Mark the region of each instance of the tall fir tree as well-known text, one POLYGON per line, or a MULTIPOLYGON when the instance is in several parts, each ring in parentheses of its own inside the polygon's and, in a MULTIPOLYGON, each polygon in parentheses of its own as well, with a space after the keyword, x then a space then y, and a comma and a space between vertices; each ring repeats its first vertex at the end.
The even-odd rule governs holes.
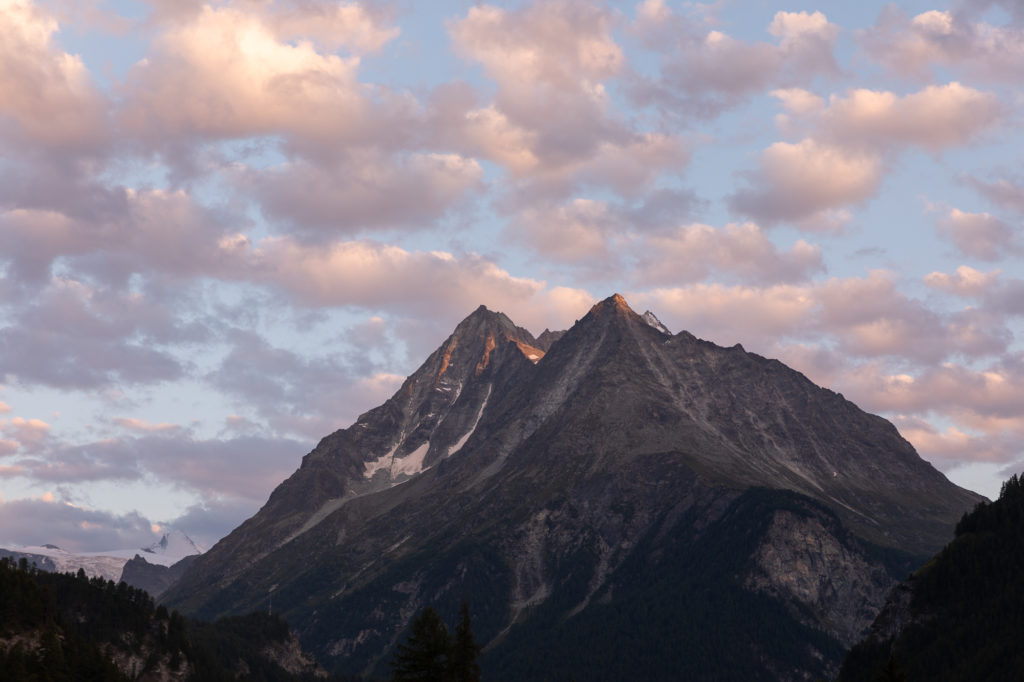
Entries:
POLYGON ((468 603, 463 601, 461 605, 450 655, 451 682, 480 682, 481 669, 477 661, 481 648, 475 640, 472 630, 468 603))
POLYGON ((451 639, 444 623, 436 611, 428 605, 413 622, 411 634, 405 644, 399 644, 397 653, 392 662, 392 682, 447 682, 448 674, 449 652, 451 648, 451 639))

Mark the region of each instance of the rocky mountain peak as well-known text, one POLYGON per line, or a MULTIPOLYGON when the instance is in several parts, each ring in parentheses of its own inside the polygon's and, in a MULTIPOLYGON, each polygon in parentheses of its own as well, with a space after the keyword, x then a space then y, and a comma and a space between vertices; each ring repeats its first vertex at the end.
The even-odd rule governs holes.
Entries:
POLYGON ((639 319, 639 315, 632 310, 624 297, 617 293, 593 305, 587 316, 598 318, 603 318, 612 317, 632 319, 635 318, 639 319))

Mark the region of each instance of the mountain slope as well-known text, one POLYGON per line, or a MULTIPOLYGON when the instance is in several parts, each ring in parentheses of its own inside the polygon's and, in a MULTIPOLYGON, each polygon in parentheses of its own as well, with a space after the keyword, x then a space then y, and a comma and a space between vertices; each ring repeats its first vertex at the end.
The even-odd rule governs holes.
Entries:
POLYGON ((842 651, 869 623, 892 582, 947 541, 957 517, 981 498, 953 485, 920 458, 892 426, 775 361, 699 340, 685 332, 673 336, 636 314, 617 294, 599 303, 567 332, 538 341, 500 314, 481 308, 472 313, 388 402, 323 440, 258 513, 193 564, 165 599, 183 609, 210 617, 257 608, 272 594, 303 640, 327 665, 342 672, 378 671, 414 613, 432 603, 450 620, 463 597, 471 602, 478 639, 488 644, 483 661, 510 679, 588 664, 594 650, 616 651, 614 636, 628 621, 637 641, 650 641, 649 674, 663 678, 677 652, 715 651, 734 667, 712 671, 717 679, 802 678, 834 671, 842 651), (725 594, 726 604, 704 602, 704 609, 741 629, 683 626, 685 608, 694 594, 725 594), (743 607, 754 603, 778 637, 768 642, 744 633, 743 607), (652 603, 677 615, 678 627, 640 618, 652 603), (604 622, 597 640, 574 639, 583 624, 604 622), (736 636, 745 642, 743 655, 725 653, 736 636), (559 651, 540 659, 538 638, 559 651), (750 514, 750 495, 770 501, 750 514), (775 499, 773 489, 796 497, 775 499))
POLYGON ((873 626, 869 637, 852 649, 843 666, 840 681, 874 679, 889 663, 906 673, 907 679, 944 681, 969 680, 1024 680, 1024 653, 1019 645, 1024 637, 1024 613, 1019 606, 1024 598, 1024 483, 1015 475, 1005 483, 998 501, 980 505, 957 525, 956 538, 931 561, 895 588, 873 626))

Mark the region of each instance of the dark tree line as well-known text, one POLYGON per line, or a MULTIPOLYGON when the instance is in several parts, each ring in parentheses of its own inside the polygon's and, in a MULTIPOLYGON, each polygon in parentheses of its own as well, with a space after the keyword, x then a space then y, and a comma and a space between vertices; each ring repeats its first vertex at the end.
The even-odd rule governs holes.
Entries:
POLYGON ((248 670, 244 679, 265 682, 313 679, 314 674, 291 675, 263 654, 268 646, 286 641, 291 634, 286 622, 277 617, 261 613, 225 618, 211 624, 195 620, 156 605, 145 591, 98 577, 90 578, 80 569, 77 574, 52 573, 36 569, 23 559, 17 563, 0 558, 0 679, 22 682, 116 682, 129 679, 111 660, 114 650, 144 661, 137 677, 156 675, 163 665, 177 671, 187 665, 189 682, 218 682, 238 679, 238 669, 248 670))
POLYGON ((1024 480, 1015 475, 1005 482, 997 501, 980 504, 958 522, 955 540, 910 578, 911 597, 905 626, 894 640, 868 639, 851 649, 839 677, 840 682, 867 680, 924 680, 943 682, 986 680, 1024 680, 1024 561, 1024 480))
POLYGON ((481 670, 477 660, 482 648, 476 643, 472 630, 468 604, 463 601, 454 633, 450 633, 444 622, 434 608, 427 606, 412 623, 410 636, 405 643, 399 644, 397 652, 392 662, 392 681, 397 682, 480 682, 481 670))

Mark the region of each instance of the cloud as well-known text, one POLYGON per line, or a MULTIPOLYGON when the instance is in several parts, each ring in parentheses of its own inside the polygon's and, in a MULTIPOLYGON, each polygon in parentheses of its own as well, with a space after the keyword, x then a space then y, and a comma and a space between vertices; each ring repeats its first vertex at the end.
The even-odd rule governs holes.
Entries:
POLYGON ((586 199, 575 199, 567 204, 523 209, 505 233, 511 241, 527 244, 539 257, 558 262, 582 265, 599 270, 607 268, 615 258, 613 254, 613 241, 628 241, 629 237, 617 212, 605 202, 586 199))
POLYGON ((640 4, 633 27, 650 46, 661 52, 661 68, 657 78, 634 77, 631 87, 632 96, 643 105, 655 104, 667 117, 678 118, 681 112, 709 119, 737 105, 753 94, 772 88, 804 83, 819 74, 834 76, 840 73, 833 54, 839 31, 821 12, 777 12, 766 29, 779 43, 748 42, 734 38, 716 29, 698 37, 690 26, 683 28, 681 18, 660 2, 640 4), (674 27, 675 40, 670 39, 667 27, 674 27))
POLYGON ((80 57, 63 52, 51 40, 58 27, 56 20, 46 9, 28 0, 0 0, 0 90, 5 94, 0 100, 0 137, 7 146, 22 147, 41 145, 53 149, 81 151, 94 149, 106 136, 106 102, 94 85, 91 77, 80 57))
POLYGON ((538 259, 575 268, 578 275, 600 281, 616 276, 630 276, 637 287, 662 286, 703 280, 714 274, 760 284, 801 281, 824 269, 820 248, 799 239, 787 253, 778 249, 755 223, 729 224, 720 229, 697 223, 672 227, 637 216, 645 210, 588 199, 576 199, 566 204, 540 206, 523 210, 505 231, 508 240, 528 246, 538 259))
POLYGON ((809 138, 797 143, 776 142, 761 153, 758 170, 750 174, 751 187, 740 189, 728 197, 730 207, 739 213, 752 216, 763 222, 793 221, 810 230, 830 231, 842 226, 849 219, 842 208, 851 204, 862 203, 874 195, 881 183, 884 168, 881 156, 876 153, 835 146, 809 138))
POLYGON ((254 503, 250 500, 230 499, 209 499, 188 507, 178 517, 162 522, 167 527, 182 531, 202 547, 208 549, 254 514, 264 502, 254 503))
POLYGON ((502 87, 514 91, 532 92, 536 84, 597 94, 595 87, 598 82, 619 72, 625 63, 623 53, 612 37, 613 15, 598 5, 570 0, 557 0, 550 2, 534 2, 512 11, 489 5, 479 5, 471 8, 465 17, 448 25, 456 49, 465 56, 480 62, 502 87))
MULTIPOLYGON (((1024 76, 1024 31, 1020 25, 997 26, 981 21, 974 21, 970 11, 931 10, 910 17, 894 5, 889 5, 881 12, 873 27, 856 33, 863 50, 871 59, 902 75, 925 79, 938 68, 949 69, 980 79, 1013 83, 1024 76)), ((1007 3, 1011 9, 1017 6, 1013 3, 1007 3)))
POLYGON ((245 281, 261 284, 283 292, 297 305, 315 307, 353 306, 371 310, 385 309, 399 314, 423 317, 445 323, 459 320, 482 303, 493 309, 505 311, 524 324, 549 324, 565 297, 564 292, 576 291, 569 299, 592 300, 589 295, 577 289, 547 286, 544 281, 513 276, 490 260, 476 254, 459 256, 443 251, 413 251, 367 240, 336 242, 320 246, 307 246, 287 236, 264 239, 254 246, 242 239, 232 244, 234 276, 245 281))
POLYGON ((39 419, 26 419, 19 417, 15 417, 9 420, 0 420, 0 432, 9 439, 3 442, 13 445, 17 451, 27 453, 38 452, 44 448, 49 438, 51 425, 39 419))
MULTIPOLYGON (((158 145, 170 138, 228 139, 280 134, 314 147, 333 147, 378 137, 388 115, 376 105, 356 76, 360 58, 319 52, 312 42, 301 40, 292 43, 281 36, 316 27, 315 12, 274 17, 234 7, 204 5, 198 12, 170 25, 155 39, 151 54, 134 66, 127 76, 120 118, 124 130, 158 145)), ((364 33, 357 27, 333 36, 339 40, 354 40, 363 47, 383 44, 389 31, 364 33)), ((316 29, 320 37, 330 36, 332 25, 346 24, 350 13, 360 14, 352 20, 361 27, 367 14, 336 5, 334 17, 316 29)), ((315 3, 322 11, 329 11, 326 3, 315 3)), ((400 97, 395 106, 404 109, 400 97)))
POLYGON ((150 522, 138 513, 116 514, 100 510, 89 509, 54 500, 52 494, 49 499, 20 499, 0 501, 0 538, 5 544, 30 545, 53 544, 71 552, 85 552, 149 546, 155 539, 150 522), (32 519, 32 523, 25 523, 25 519, 32 519))
POLYGON ((867 144, 875 147, 916 145, 934 152, 950 147, 967 144, 982 132, 991 129, 1002 118, 1004 111, 998 97, 955 82, 940 86, 929 86, 917 92, 900 97, 890 92, 855 88, 844 97, 832 96, 820 122, 825 137, 850 144, 867 144))
POLYGON ((798 143, 776 142, 760 153, 759 167, 746 175, 750 186, 740 188, 727 198, 732 210, 769 224, 785 220, 807 230, 838 230, 849 218, 848 207, 865 202, 879 191, 888 161, 905 148, 920 147, 932 152, 966 144, 994 127, 1003 119, 1004 109, 997 97, 954 82, 943 86, 930 86, 902 97, 886 91, 855 89, 843 97, 832 96, 827 103, 812 93, 794 88, 773 91, 787 112, 776 119, 782 129, 809 129, 813 132, 798 143))
POLYGON ((376 53, 401 33, 398 27, 385 25, 389 17, 377 8, 356 2, 334 2, 326 0, 312 0, 296 1, 279 2, 269 7, 269 23, 274 29, 277 36, 283 40, 313 39, 320 47, 330 50, 346 49, 356 53, 376 53))
POLYGON ((184 340, 175 324, 160 317, 158 309, 154 314, 143 297, 119 294, 93 288, 78 280, 55 280, 20 310, 12 311, 12 323, 0 329, 0 374, 27 385, 39 384, 64 389, 92 389, 117 384, 148 383, 180 378, 184 372, 184 366, 168 351, 152 347, 168 340, 184 340))
POLYGON ((755 223, 731 223, 720 229, 702 224, 683 225, 672 231, 647 236, 644 241, 644 252, 639 261, 635 278, 647 285, 668 285, 688 281, 699 281, 715 273, 734 274, 744 281, 764 284, 798 282, 824 270, 821 249, 799 239, 788 252, 779 250, 755 223))
POLYGON ((217 368, 205 378, 211 385, 257 411, 262 421, 279 433, 294 433, 313 440, 348 425, 361 413, 383 402, 398 388, 404 378, 388 372, 375 371, 369 348, 350 362, 338 356, 304 357, 286 349, 275 347, 254 333, 235 330, 229 337, 231 349, 217 368))
POLYGON ((726 345, 738 340, 762 353, 778 351, 778 344, 822 342, 851 359, 874 358, 919 366, 940 363, 952 357, 978 358, 1005 353, 1013 337, 1002 316, 983 310, 967 309, 949 313, 932 309, 922 301, 902 294, 892 273, 873 271, 866 277, 832 278, 825 281, 801 284, 772 284, 761 286, 702 283, 656 289, 630 294, 641 306, 655 311, 672 328, 682 329, 726 345))
POLYGON ((628 297, 637 307, 653 310, 673 328, 686 330, 698 336, 726 344, 766 337, 784 337, 797 333, 815 307, 814 295, 805 287, 781 284, 764 287, 699 283, 685 287, 651 289, 647 292, 630 293, 628 297))
POLYGON ((256 503, 264 501, 274 487, 295 470, 302 455, 309 450, 312 442, 284 438, 242 436, 226 439, 197 439, 187 430, 169 430, 75 444, 55 443, 29 455, 18 458, 14 463, 21 470, 17 475, 37 484, 74 484, 84 482, 136 482, 159 481, 161 486, 169 486, 195 495, 201 499, 236 499, 256 503))
POLYGON ((465 153, 477 153, 508 168, 518 185, 514 188, 524 195, 513 202, 564 197, 580 184, 605 187, 631 195, 647 188, 659 172, 677 172, 688 162, 688 147, 675 135, 637 131, 626 118, 617 114, 605 83, 620 75, 625 65, 624 53, 611 34, 616 17, 602 5, 576 0, 556 0, 547 2, 531 2, 511 11, 485 4, 471 8, 465 16, 447 25, 455 51, 462 57, 479 63, 498 86, 493 103, 480 105, 469 88, 449 86, 436 93, 433 99, 433 126, 465 153))
POLYGON ((238 183, 246 194, 256 197, 269 217, 289 224, 301 233, 353 234, 366 229, 428 229, 472 190, 480 189, 484 171, 476 161, 456 154, 411 154, 398 157, 384 155, 378 151, 362 150, 353 152, 330 164, 315 164, 300 160, 263 170, 245 169, 238 175, 238 183))
POLYGON ((1012 338, 1005 325, 976 311, 967 310, 949 314, 942 314, 931 309, 919 300, 910 298, 898 290, 896 280, 885 271, 874 271, 864 278, 833 278, 817 286, 815 294, 821 305, 816 325, 821 332, 834 336, 838 350, 855 356, 907 358, 918 362, 935 363, 953 354, 981 356, 1004 351, 1012 338))
POLYGON ((966 462, 999 462, 1004 463, 1015 460, 1020 454, 1019 450, 1002 438, 985 436, 966 432, 955 426, 949 426, 942 430, 919 418, 897 416, 894 420, 902 435, 912 443, 921 456, 945 469, 954 468, 966 462))
POLYGON ((147 433, 171 431, 183 429, 178 425, 170 423, 152 423, 142 419, 123 417, 116 417, 111 420, 116 425, 130 431, 142 433, 147 433))
POLYGON ((1017 180, 1004 177, 988 180, 984 180, 968 174, 966 180, 968 184, 990 201, 1003 208, 1011 210, 1024 215, 1024 184, 1017 180))
POLYGON ((9 262, 12 275, 19 280, 37 285, 50 278, 54 262, 61 258, 72 258, 78 267, 106 282, 123 283, 133 273, 160 273, 173 277, 184 277, 214 270, 218 267, 217 241, 223 237, 226 227, 237 220, 235 215, 199 204, 186 191, 140 190, 121 188, 91 199, 92 211, 78 211, 74 207, 48 208, 17 208, 0 213, 0 233, 5 239, 5 249, 0 258, 9 262))
POLYGON ((1021 251, 1020 241, 1015 231, 1009 224, 988 213, 969 213, 952 207, 946 216, 937 222, 936 227, 938 233, 952 242, 962 255, 986 261, 996 261, 1021 251))
POLYGON ((924 276, 924 283, 931 288, 951 293, 960 296, 978 297, 991 290, 999 279, 1000 271, 996 270, 988 272, 982 272, 968 266, 963 265, 958 267, 953 275, 936 271, 924 276))

